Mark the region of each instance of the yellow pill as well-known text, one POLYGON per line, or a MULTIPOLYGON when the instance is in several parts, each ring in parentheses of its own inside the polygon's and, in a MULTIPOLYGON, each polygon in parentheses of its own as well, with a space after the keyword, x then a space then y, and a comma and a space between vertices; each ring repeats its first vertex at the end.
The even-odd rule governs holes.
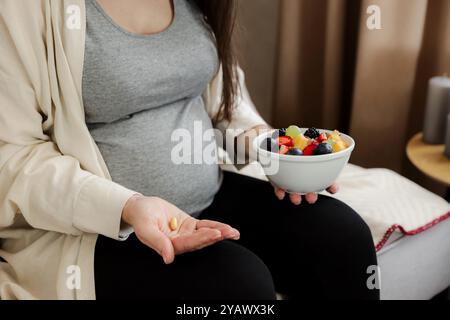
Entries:
POLYGON ((169 228, 170 226, 171 231, 175 231, 176 230, 178 225, 176 217, 174 217, 170 220, 169 224, 169 228))

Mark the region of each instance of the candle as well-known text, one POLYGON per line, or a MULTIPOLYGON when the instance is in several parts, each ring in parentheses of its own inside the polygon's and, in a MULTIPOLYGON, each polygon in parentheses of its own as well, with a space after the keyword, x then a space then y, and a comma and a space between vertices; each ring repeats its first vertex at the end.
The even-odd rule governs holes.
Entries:
POLYGON ((446 131, 447 119, 446 115, 450 112, 450 78, 446 76, 442 77, 435 77, 430 80, 429 84, 424 126, 423 139, 425 143, 434 144, 444 144, 446 131))
POLYGON ((447 121, 446 136, 446 142, 445 155, 450 158, 450 112, 447 117, 447 121))

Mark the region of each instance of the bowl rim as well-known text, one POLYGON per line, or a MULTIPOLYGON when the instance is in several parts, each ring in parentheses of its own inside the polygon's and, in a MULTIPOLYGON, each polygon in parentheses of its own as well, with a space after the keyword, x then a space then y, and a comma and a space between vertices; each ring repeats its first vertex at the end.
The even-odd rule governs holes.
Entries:
MULTIPOLYGON (((279 129, 273 129, 258 136, 254 139, 253 144, 253 150, 258 154, 256 155, 262 154, 269 157, 273 159, 277 159, 282 161, 295 162, 318 162, 329 161, 341 158, 351 154, 355 147, 356 143, 354 139, 350 136, 346 134, 340 132, 341 136, 349 143, 349 147, 341 151, 335 153, 323 155, 309 156, 304 156, 284 155, 268 151, 262 148, 261 147, 261 142, 265 139, 272 136, 274 132, 279 129)), ((321 132, 330 133, 334 132, 336 130, 320 129, 316 129, 321 132)), ((309 128, 299 128, 304 132, 309 128)))

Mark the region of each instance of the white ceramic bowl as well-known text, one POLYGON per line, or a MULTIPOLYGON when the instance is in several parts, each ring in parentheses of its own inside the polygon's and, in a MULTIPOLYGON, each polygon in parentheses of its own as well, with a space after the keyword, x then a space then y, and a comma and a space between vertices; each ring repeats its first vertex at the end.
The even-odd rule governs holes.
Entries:
MULTIPOLYGON (((355 147, 355 142, 349 135, 341 134, 342 139, 347 143, 348 148, 342 151, 331 154, 315 156, 301 156, 281 155, 277 153, 270 152, 260 147, 262 142, 269 137, 271 137, 276 130, 258 136, 254 141, 253 148, 269 180, 275 185, 291 193, 295 193, 304 194, 312 192, 320 192, 324 190, 334 183, 343 169, 350 159, 351 154, 355 147)), ((331 133, 333 131, 320 129, 318 130, 321 132, 331 133)), ((308 129, 302 128, 302 133, 308 129)))

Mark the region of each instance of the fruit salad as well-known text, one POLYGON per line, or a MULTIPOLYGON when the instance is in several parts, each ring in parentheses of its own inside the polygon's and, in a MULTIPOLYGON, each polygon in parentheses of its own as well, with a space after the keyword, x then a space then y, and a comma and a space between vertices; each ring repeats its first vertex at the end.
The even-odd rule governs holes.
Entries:
POLYGON ((264 141, 261 147, 270 152, 275 152, 283 155, 302 156, 313 156, 331 154, 345 150, 348 146, 341 136, 340 132, 336 130, 330 133, 321 132, 315 128, 310 128, 305 131, 294 125, 293 125, 285 129, 280 129, 274 132, 273 136, 264 141))

